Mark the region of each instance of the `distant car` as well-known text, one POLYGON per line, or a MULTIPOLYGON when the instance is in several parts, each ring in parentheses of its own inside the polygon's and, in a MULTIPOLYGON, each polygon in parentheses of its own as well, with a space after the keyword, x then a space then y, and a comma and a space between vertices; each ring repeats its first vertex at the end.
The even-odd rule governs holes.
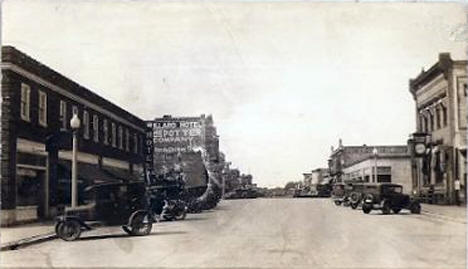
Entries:
POLYGON ((332 187, 332 191, 331 196, 333 201, 337 206, 340 205, 345 202, 346 198, 345 193, 345 184, 341 183, 335 183, 332 187))
POLYGON ((421 211, 421 207, 418 199, 409 195, 403 193, 403 189, 402 185, 389 183, 374 183, 370 184, 366 184, 370 186, 374 184, 375 188, 369 188, 366 192, 363 202, 362 207, 363 212, 366 214, 370 213, 373 210, 381 210, 383 214, 389 214, 393 211, 396 215, 403 209, 408 209, 414 214, 420 214, 421 211))

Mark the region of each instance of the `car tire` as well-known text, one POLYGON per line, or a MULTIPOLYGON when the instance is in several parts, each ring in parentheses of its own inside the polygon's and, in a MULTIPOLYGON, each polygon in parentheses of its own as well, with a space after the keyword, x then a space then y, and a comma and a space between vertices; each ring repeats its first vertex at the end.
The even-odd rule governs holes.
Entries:
POLYGON ((413 203, 410 208, 410 212, 413 214, 420 214, 421 212, 421 208, 420 204, 416 202, 417 203, 413 203))
POLYGON ((394 214, 398 214, 401 210, 401 208, 393 208, 392 210, 394 214))
POLYGON ((386 215, 391 213, 391 210, 390 205, 388 201, 384 201, 382 209, 381 209, 383 214, 386 215))
POLYGON ((367 204, 363 204, 362 209, 365 214, 369 214, 371 212, 372 208, 372 206, 367 204))

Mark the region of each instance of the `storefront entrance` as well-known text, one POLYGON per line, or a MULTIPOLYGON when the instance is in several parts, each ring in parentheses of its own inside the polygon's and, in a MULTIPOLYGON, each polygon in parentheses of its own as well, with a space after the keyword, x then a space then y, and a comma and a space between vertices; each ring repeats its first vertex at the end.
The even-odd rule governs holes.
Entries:
POLYGON ((24 222, 46 218, 46 202, 45 169, 39 169, 27 168, 19 166, 17 169, 17 184, 16 207, 17 221, 24 222))

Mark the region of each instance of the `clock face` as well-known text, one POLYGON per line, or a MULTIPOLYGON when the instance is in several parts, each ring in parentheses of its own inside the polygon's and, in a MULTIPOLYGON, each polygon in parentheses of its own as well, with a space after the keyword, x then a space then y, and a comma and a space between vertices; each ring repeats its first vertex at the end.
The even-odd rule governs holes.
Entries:
POLYGON ((418 154, 423 154, 425 152, 426 148, 427 147, 423 144, 421 143, 419 143, 415 145, 415 152, 418 154))

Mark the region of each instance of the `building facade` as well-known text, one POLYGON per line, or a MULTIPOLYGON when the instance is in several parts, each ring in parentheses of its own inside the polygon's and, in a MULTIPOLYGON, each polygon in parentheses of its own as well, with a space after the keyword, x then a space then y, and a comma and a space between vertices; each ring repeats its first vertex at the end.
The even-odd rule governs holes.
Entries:
POLYGON ((55 216, 57 207, 70 205, 71 151, 71 136, 70 119, 76 113, 81 121, 81 126, 78 130, 78 185, 80 191, 88 185, 102 182, 130 180, 139 180, 138 174, 142 171, 143 157, 143 141, 145 133, 145 122, 121 108, 32 58, 13 47, 7 46, 2 48, 1 70, 2 74, 1 88, 2 94, 1 143, 1 225, 8 225, 55 216))
MULTIPOLYGON (((336 149, 332 149, 331 155, 329 159, 329 164, 330 178, 332 182, 343 182, 346 180, 357 180, 367 182, 390 182, 388 178, 391 175, 387 167, 377 168, 377 181, 373 180, 376 174, 375 169, 375 160, 382 162, 386 159, 409 159, 410 155, 410 151, 408 145, 377 145, 373 146, 369 145, 355 146, 344 146, 340 138, 339 145, 336 149), (369 164, 374 161, 374 165, 369 164)), ((411 181, 410 179, 410 174, 408 174, 408 180, 411 181)))
MULTIPOLYGON (((208 184, 208 178, 202 162, 201 152, 207 155, 206 157, 215 172, 221 173, 225 166, 219 150, 219 138, 211 115, 206 116, 202 115, 198 117, 173 117, 170 115, 166 115, 161 118, 157 118, 149 122, 153 131, 154 151, 153 165, 156 173, 160 172, 180 164, 186 176, 186 186, 193 189, 200 189, 201 194, 208 184)), ((222 184, 220 181, 216 183, 222 184)))
POLYGON ((343 169, 344 182, 389 182, 402 185, 403 187, 403 192, 410 194, 413 190, 411 176, 411 159, 409 153, 398 153, 394 154, 383 154, 366 158, 351 165, 343 169))
POLYGON ((409 81, 409 90, 415 102, 416 126, 416 135, 426 135, 426 151, 420 156, 413 156, 413 184, 422 197, 429 193, 434 197, 433 202, 451 204, 456 203, 455 190, 455 181, 459 180, 461 187, 460 198, 466 202, 466 161, 467 127, 467 61, 460 61, 452 60, 449 53, 440 53, 438 61, 428 71, 423 71, 415 78, 409 81))

